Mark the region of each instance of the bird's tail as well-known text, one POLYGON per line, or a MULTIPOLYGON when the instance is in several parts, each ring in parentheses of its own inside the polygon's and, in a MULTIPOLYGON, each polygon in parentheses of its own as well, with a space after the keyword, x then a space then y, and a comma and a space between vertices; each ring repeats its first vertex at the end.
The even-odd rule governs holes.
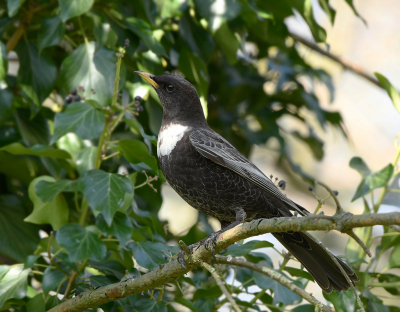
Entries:
MULTIPOLYGON (((284 247, 294 255, 313 277, 320 287, 327 293, 331 293, 333 289, 339 291, 348 290, 351 286, 336 263, 332 259, 326 250, 312 239, 310 234, 306 232, 285 232, 281 233, 272 233, 284 247)), ((355 281, 358 281, 359 279, 355 272, 341 260, 335 257, 339 264, 350 279, 353 285, 355 281)))

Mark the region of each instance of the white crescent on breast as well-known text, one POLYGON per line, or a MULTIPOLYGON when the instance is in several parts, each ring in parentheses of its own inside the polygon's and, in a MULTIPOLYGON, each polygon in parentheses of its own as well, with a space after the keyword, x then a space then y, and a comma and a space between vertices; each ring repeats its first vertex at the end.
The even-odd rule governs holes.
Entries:
POLYGON ((169 155, 175 147, 177 143, 181 140, 188 127, 178 124, 170 124, 161 130, 158 137, 157 144, 157 153, 158 157, 165 156, 169 155))

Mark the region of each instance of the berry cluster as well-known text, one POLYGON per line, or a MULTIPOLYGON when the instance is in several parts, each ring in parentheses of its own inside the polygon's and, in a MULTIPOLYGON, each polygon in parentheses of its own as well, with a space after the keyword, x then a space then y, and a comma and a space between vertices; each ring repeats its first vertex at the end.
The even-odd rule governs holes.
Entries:
POLYGON ((65 101, 65 103, 69 104, 75 102, 80 102, 81 100, 81 96, 77 93, 77 89, 75 88, 71 88, 70 90, 70 94, 66 96, 65 101))

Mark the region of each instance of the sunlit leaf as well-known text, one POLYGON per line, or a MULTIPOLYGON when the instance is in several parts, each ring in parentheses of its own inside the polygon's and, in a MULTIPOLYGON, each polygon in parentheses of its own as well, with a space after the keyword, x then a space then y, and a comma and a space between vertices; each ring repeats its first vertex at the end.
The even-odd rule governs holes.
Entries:
POLYGON ((24 270, 22 265, 15 266, 9 267, 5 274, 3 273, 0 279, 0 308, 7 300, 12 298, 21 299, 26 295, 27 289, 27 278, 30 271, 29 269, 24 270))
POLYGON ((60 9, 61 11, 61 17, 63 22, 64 22, 73 17, 78 16, 88 11, 91 7, 94 1, 95 0, 81 0, 77 1, 73 0, 58 0, 60 9))
POLYGON ((122 150, 124 157, 132 164, 136 165, 142 170, 152 170, 156 173, 158 173, 158 168, 157 161, 155 157, 150 155, 148 148, 144 143, 138 140, 119 140, 119 145, 122 150))
MULTIPOLYGON (((63 60, 60 71, 59 84, 66 94, 72 88, 77 88, 81 85, 85 90, 85 96, 86 100, 91 99, 95 100, 102 106, 110 105, 114 86, 117 58, 115 52, 103 47, 96 50, 96 46, 95 42, 91 42, 81 44, 75 49, 73 53, 68 56, 63 60), (91 92, 92 88, 96 93, 91 92)), ((120 75, 121 79, 119 85, 122 87, 124 83, 125 71, 124 65, 122 63, 120 75)))
POLYGON ((358 171, 362 176, 362 180, 357 189, 355 194, 352 199, 353 201, 369 193, 373 190, 377 188, 385 186, 389 181, 392 178, 394 169, 392 164, 388 165, 379 171, 377 172, 371 172, 363 160, 359 157, 355 157, 351 159, 349 166, 354 169, 358 171))
POLYGON ((106 253, 106 247, 96 234, 87 230, 83 227, 78 224, 74 223, 68 223, 63 226, 57 231, 56 238, 58 243, 68 251, 69 257, 71 261, 81 261, 86 259, 90 259, 100 261, 105 257, 106 253))
POLYGON ((77 158, 76 165, 77 163, 77 170, 79 171, 80 175, 84 175, 87 171, 94 169, 94 167, 97 151, 97 147, 91 146, 92 147, 87 147, 81 150, 77 158))
POLYGON ((399 93, 394 86, 390 83, 388 79, 382 75, 376 72, 375 71, 375 75, 378 79, 380 83, 387 92, 393 103, 393 104, 398 112, 400 113, 400 95, 399 93))
MULTIPOLYGON (((7 0, 7 4, 8 16, 11 17, 15 16, 18 12, 21 6, 25 1, 26 0, 7 0)), ((0 306, 1 308, 1 303, 0 306)))
POLYGON ((48 202, 43 202, 38 196, 35 191, 36 187, 40 181, 55 182, 55 178, 48 176, 42 176, 33 180, 29 186, 29 197, 33 204, 34 204, 34 208, 31 214, 24 219, 25 222, 29 222, 37 224, 51 224, 54 230, 58 230, 61 226, 68 222, 69 210, 68 205, 63 195, 58 193, 52 197, 48 202))

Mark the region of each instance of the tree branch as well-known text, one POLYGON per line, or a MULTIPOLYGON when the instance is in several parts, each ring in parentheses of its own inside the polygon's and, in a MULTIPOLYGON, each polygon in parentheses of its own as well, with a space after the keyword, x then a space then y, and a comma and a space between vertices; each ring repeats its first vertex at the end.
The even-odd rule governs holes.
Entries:
POLYGON ((292 33, 288 35, 293 38, 295 41, 299 42, 305 46, 327 57, 340 64, 343 68, 348 70, 366 79, 377 86, 383 89, 383 87, 375 77, 367 73, 361 66, 353 64, 352 63, 329 52, 323 49, 316 44, 306 39, 292 33))
POLYGON ((236 258, 231 258, 217 255, 213 263, 232 265, 234 265, 248 268, 254 271, 261 273, 278 282, 306 300, 315 306, 320 308, 324 312, 333 312, 329 307, 323 304, 314 297, 312 295, 296 285, 286 277, 274 270, 257 264, 252 263, 242 259, 236 258))
MULTIPOLYGON (((381 214, 353 215, 350 213, 343 213, 334 215, 329 220, 325 218, 318 218, 318 216, 263 219, 256 220, 242 224, 221 234, 217 240, 214 253, 217 253, 232 244, 242 239, 262 234, 273 232, 322 230, 320 231, 337 230, 345 233, 353 228, 380 225, 400 225, 400 213, 396 212, 381 214)), ((49 312, 79 312, 96 306, 141 292, 151 288, 159 287, 171 280, 176 279, 189 271, 201 266, 203 262, 210 262, 212 255, 203 245, 189 257, 185 257, 187 270, 182 267, 176 259, 159 268, 153 270, 146 274, 134 279, 122 280, 121 282, 102 287, 92 291, 85 292, 49 310, 49 312)))

